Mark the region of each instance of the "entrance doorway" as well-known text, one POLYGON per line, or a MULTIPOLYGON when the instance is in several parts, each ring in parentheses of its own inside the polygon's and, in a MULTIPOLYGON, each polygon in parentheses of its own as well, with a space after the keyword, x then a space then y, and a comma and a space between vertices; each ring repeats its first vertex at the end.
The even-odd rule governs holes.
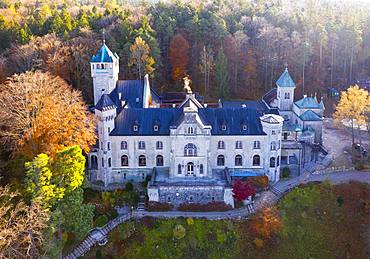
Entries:
POLYGON ((189 176, 195 176, 194 171, 194 163, 190 162, 187 164, 187 171, 186 175, 189 176))

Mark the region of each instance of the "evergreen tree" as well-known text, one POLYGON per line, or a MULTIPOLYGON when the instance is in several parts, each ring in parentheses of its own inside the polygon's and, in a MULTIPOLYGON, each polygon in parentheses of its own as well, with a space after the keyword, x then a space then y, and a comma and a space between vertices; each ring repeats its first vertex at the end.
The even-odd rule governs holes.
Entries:
POLYGON ((221 48, 218 53, 216 58, 215 65, 216 89, 217 97, 221 98, 225 98, 229 97, 229 89, 228 80, 229 82, 228 75, 228 62, 226 57, 222 48, 221 48))

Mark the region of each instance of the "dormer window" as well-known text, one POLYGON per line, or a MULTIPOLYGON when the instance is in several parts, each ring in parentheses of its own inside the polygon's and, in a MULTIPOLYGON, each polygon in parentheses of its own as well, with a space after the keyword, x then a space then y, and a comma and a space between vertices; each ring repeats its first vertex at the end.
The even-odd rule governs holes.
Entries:
POLYGON ((225 130, 226 132, 227 128, 226 124, 222 124, 221 128, 224 132, 225 130))
POLYGON ((243 124, 242 126, 242 130, 245 131, 247 130, 247 125, 243 124))
POLYGON ((154 125, 153 130, 157 132, 159 130, 159 126, 158 125, 154 125))
POLYGON ((101 65, 99 64, 97 64, 97 69, 101 69, 101 65))
POLYGON ((195 132, 193 127, 191 126, 187 128, 187 134, 191 135, 195 133, 193 132, 195 132))
POLYGON ((138 130, 138 125, 134 125, 133 127, 133 131, 137 132, 138 130))

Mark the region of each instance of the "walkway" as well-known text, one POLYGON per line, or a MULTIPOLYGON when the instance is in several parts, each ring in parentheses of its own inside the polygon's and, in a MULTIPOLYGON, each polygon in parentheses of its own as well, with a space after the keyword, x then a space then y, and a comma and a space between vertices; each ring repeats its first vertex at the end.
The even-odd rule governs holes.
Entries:
POLYGON ((256 200, 254 204, 250 204, 242 208, 224 212, 185 212, 177 211, 159 212, 137 211, 133 211, 133 213, 125 213, 114 219, 102 228, 97 228, 92 230, 81 244, 74 249, 70 254, 63 258, 72 259, 82 257, 96 244, 104 245, 107 241, 108 233, 120 224, 133 218, 138 219, 146 216, 158 218, 177 218, 182 217, 203 218, 211 220, 234 219, 240 219, 245 218, 256 211, 261 209, 265 206, 271 205, 278 201, 282 196, 293 188, 302 183, 329 180, 334 184, 338 184, 351 181, 356 181, 368 183, 370 184, 370 172, 349 171, 347 172, 341 172, 321 174, 311 174, 307 172, 299 177, 279 182, 270 188, 270 190, 263 192, 256 200))

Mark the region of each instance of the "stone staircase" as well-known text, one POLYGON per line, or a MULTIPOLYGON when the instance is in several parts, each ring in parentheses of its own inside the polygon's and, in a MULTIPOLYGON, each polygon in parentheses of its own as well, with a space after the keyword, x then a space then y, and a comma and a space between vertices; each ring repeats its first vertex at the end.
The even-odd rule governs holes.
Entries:
POLYGON ((91 248, 97 244, 101 245, 105 245, 107 243, 108 239, 107 239, 109 232, 113 230, 115 228, 120 224, 131 219, 132 217, 131 213, 126 213, 128 214, 123 214, 112 220, 107 223, 104 227, 100 228, 96 228, 90 231, 90 232, 83 242, 78 245, 71 253, 66 256, 62 257, 65 259, 75 259, 81 257, 87 253, 91 248))

